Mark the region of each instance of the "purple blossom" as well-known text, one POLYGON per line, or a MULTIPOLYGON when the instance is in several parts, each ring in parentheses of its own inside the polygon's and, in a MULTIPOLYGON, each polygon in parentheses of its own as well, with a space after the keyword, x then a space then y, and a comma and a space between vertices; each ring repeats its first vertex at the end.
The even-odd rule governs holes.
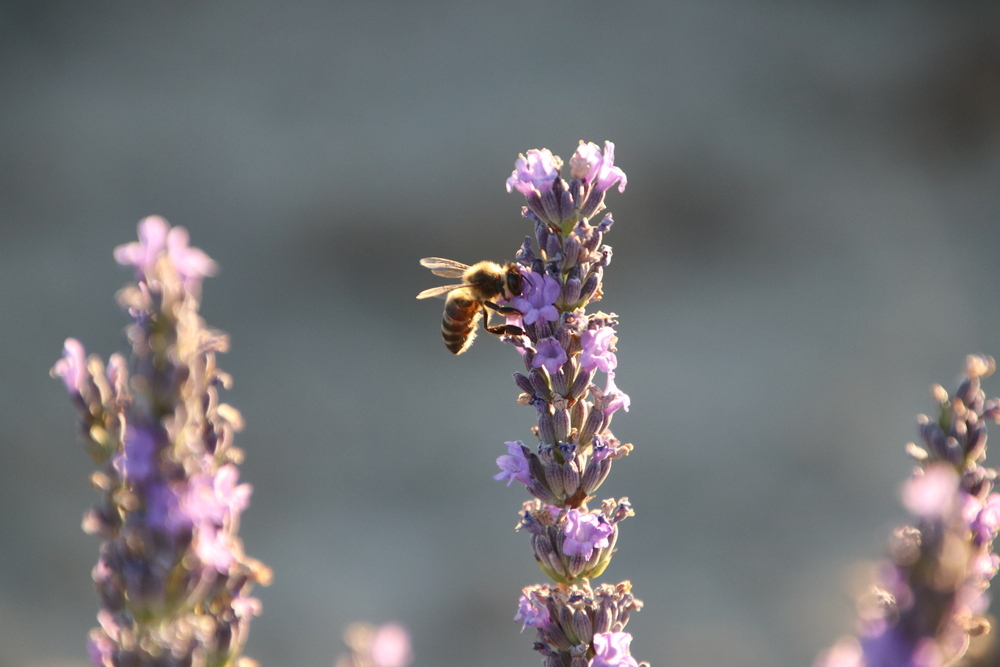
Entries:
POLYGON ((353 623, 344 632, 344 642, 350 650, 349 654, 341 655, 334 664, 335 667, 406 667, 412 660, 412 654, 409 634, 405 628, 399 624, 391 623, 375 628, 363 623, 353 623))
POLYGON ((617 365, 616 355, 611 350, 615 341, 615 330, 610 327, 603 327, 599 329, 584 331, 581 337, 582 352, 580 358, 580 363, 583 369, 589 371, 596 368, 606 373, 613 371, 617 365))
POLYGON ((166 220, 158 216, 150 216, 140 221, 138 228, 139 241, 118 246, 114 251, 114 257, 119 264, 134 267, 137 280, 147 280, 154 275, 156 264, 165 254, 187 290, 198 291, 203 278, 215 275, 218 269, 217 264, 202 250, 189 246, 189 234, 184 227, 170 227, 166 220))
POLYGON ((175 537, 192 527, 193 523, 191 517, 182 510, 180 499, 172 487, 163 481, 147 486, 145 495, 146 507, 146 523, 152 529, 162 531, 175 537))
POLYGON ((202 523, 197 531, 195 541, 195 552, 200 560, 205 566, 213 568, 218 572, 224 574, 228 571, 235 561, 235 550, 237 545, 234 539, 227 533, 222 531, 212 524, 208 523, 202 523))
POLYGON ((147 277, 152 275, 156 264, 166 247, 167 243, 167 237, 170 227, 166 220, 159 216, 149 216, 138 222, 138 233, 139 241, 121 245, 114 249, 114 258, 119 264, 134 267, 136 271, 136 280, 143 280, 147 277))
POLYGON ((532 149, 527 152, 527 156, 521 154, 516 161, 514 170, 506 182, 507 193, 516 189, 523 195, 528 196, 534 193, 540 193, 550 191, 556 178, 558 178, 562 163, 561 159, 554 155, 547 149, 532 149))
POLYGON ((555 338, 549 337, 538 341, 535 353, 532 359, 532 367, 537 368, 543 367, 551 374, 555 374, 559 369, 567 360, 566 352, 555 338))
POLYGON ((614 382, 615 376, 614 372, 607 373, 607 382, 604 391, 604 395, 608 402, 603 410, 605 414, 612 414, 620 408, 623 408, 628 413, 630 405, 630 397, 626 394, 618 389, 614 382))
POLYGON ((561 287, 557 280, 548 275, 522 270, 523 283, 522 294, 511 302, 512 306, 523 314, 522 321, 526 324, 533 324, 540 319, 546 321, 555 321, 559 319, 559 313, 554 304, 561 292, 561 287))
POLYGON ((63 357, 56 362, 53 368, 53 375, 61 378, 68 392, 72 395, 79 395, 85 390, 87 379, 86 357, 83 345, 77 340, 73 338, 67 338, 64 344, 64 350, 63 357))
POLYGON ((529 595, 525 594, 520 597, 518 611, 513 620, 523 622, 522 631, 528 626, 539 628, 549 625, 551 621, 551 616, 546 606, 533 595, 529 595))
POLYGON ((501 472, 493 476, 493 480, 502 481, 507 478, 507 487, 515 480, 519 481, 527 485, 531 481, 531 477, 527 460, 522 449, 523 445, 520 441, 512 442, 504 442, 508 447, 509 454, 502 455, 496 459, 497 465, 501 468, 501 472))
POLYGON ((963 513, 971 529, 981 543, 987 543, 994 539, 1000 529, 1000 493, 991 493, 984 501, 968 496, 963 513))
POLYGON ((925 518, 944 517, 950 514, 953 508, 959 481, 958 474, 951 465, 944 463, 938 463, 927 467, 922 474, 916 474, 909 478, 903 488, 902 498, 904 506, 914 515, 925 518))
POLYGON ((624 192, 627 180, 625 173, 619 168, 614 166, 614 144, 609 141, 605 141, 605 148, 603 157, 599 148, 593 143, 585 143, 581 142, 570 161, 572 176, 592 184, 592 188, 601 192, 605 191, 617 182, 619 192, 624 192))
POLYGON ((609 539, 614 529, 602 516, 582 512, 576 509, 566 511, 565 522, 563 528, 566 538, 562 551, 567 555, 578 555, 589 558, 595 548, 605 548, 609 546, 609 539))
POLYGON ((181 502, 185 512, 196 524, 211 523, 220 527, 228 518, 238 516, 248 505, 252 487, 248 484, 237 485, 238 469, 230 463, 221 467, 214 476, 206 473, 195 474, 191 477, 187 490, 181 502))
POLYGON ((981 555, 974 560, 970 569, 974 575, 982 578, 983 580, 988 581, 994 577, 1000 567, 1000 556, 993 553, 980 554, 981 555))
POLYGON ((405 667, 411 662, 412 657, 409 634, 403 626, 393 623, 380 626, 376 631, 371 644, 370 654, 374 667, 405 667))
POLYGON ((633 637, 628 633, 620 632, 595 633, 592 644, 595 654, 587 667, 638 667, 638 663, 629 653, 630 643, 633 637))
POLYGON ((173 227, 169 232, 167 238, 168 257, 188 290, 197 289, 200 285, 203 278, 213 276, 218 272, 218 265, 205 252, 198 248, 189 246, 189 235, 185 227, 173 227))
POLYGON ((813 667, 865 667, 863 652, 859 643, 854 637, 847 637, 819 655, 814 663, 813 667))
POLYGON ((147 427, 129 425, 126 429, 124 440, 124 451, 118 462, 125 479, 134 482, 141 482, 150 478, 156 471, 156 462, 159 452, 157 435, 147 427))

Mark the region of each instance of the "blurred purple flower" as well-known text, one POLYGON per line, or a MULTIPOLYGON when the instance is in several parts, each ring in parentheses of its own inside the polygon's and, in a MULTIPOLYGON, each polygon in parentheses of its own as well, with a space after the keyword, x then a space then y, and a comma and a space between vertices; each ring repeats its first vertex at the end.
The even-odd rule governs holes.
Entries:
POLYGON ((146 524, 153 530, 176 537, 193 526, 193 522, 190 516, 182 510, 180 500, 169 484, 163 481, 158 481, 147 486, 145 492, 146 511, 145 516, 146 524))
POLYGON ((409 634, 403 626, 393 623, 383 625, 377 629, 365 623, 353 623, 345 630, 344 641, 349 650, 348 654, 341 655, 335 663, 335 667, 405 667, 413 660, 409 634))
POLYGON ((156 263, 165 253, 187 290, 197 291, 203 278, 215 275, 218 269, 217 264, 202 250, 189 246, 189 234, 184 227, 170 227, 166 220, 159 216, 150 216, 140 221, 138 228, 139 241, 121 245, 115 248, 114 257, 119 264, 133 267, 136 271, 136 280, 145 280, 154 275, 156 263))
POLYGON ((813 667, 865 667, 863 659, 863 652, 859 643, 854 637, 846 637, 832 647, 826 650, 819 655, 813 665, 813 667))
POLYGON ((952 511, 959 482, 959 477, 953 466, 943 462, 930 465, 925 469, 923 475, 912 475, 904 485, 902 495, 903 505, 913 514, 924 518, 941 517, 948 516, 952 511))
POLYGON ((205 252, 198 248, 189 246, 189 235, 185 227, 173 227, 168 233, 167 240, 168 256, 185 285, 186 289, 190 290, 199 288, 203 278, 216 275, 218 271, 218 266, 205 252))
POLYGON ((963 514, 971 529, 982 544, 992 541, 1000 530, 1000 493, 991 493, 983 502, 971 496, 967 497, 965 508, 963 508, 963 514))
POLYGON ((215 475, 202 473, 191 476, 187 491, 182 500, 184 511, 197 523, 209 522, 221 527, 225 521, 231 517, 238 517, 239 513, 248 506, 252 488, 249 484, 236 484, 239 473, 235 466, 228 464, 219 468, 215 475))
POLYGON ((143 280, 147 277, 152 275, 157 261, 167 246, 167 237, 170 227, 166 220, 159 216, 149 216, 138 222, 138 233, 139 241, 121 245, 114 249, 114 258, 119 264, 133 267, 136 271, 136 280, 143 280))
POLYGON ((132 482, 143 482, 151 477, 157 470, 157 460, 159 453, 159 446, 157 435, 150 427, 143 426, 129 425, 126 429, 124 440, 124 451, 118 462, 124 478, 132 482))
POLYGON ((56 362, 53 368, 54 375, 60 377, 63 381, 67 391, 71 394, 81 394, 85 389, 87 377, 86 366, 86 356, 84 347, 79 341, 73 338, 65 339, 63 357, 56 362))
POLYGON ((405 667, 412 661, 409 633, 399 624, 391 623, 383 625, 377 629, 371 647, 371 657, 375 667, 405 667))

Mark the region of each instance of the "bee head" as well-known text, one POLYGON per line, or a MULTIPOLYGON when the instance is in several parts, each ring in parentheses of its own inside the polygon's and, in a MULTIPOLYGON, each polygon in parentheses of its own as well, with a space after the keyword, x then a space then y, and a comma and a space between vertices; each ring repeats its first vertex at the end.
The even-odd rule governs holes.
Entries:
POLYGON ((520 295, 522 291, 523 281, 519 268, 516 264, 511 263, 506 265, 504 273, 505 290, 508 298, 520 295))

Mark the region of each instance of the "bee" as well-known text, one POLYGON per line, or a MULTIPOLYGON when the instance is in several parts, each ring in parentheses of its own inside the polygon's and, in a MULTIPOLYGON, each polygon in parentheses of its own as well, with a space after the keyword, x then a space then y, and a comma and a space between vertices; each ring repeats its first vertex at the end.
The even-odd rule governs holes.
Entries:
POLYGON ((480 318, 484 320, 484 329, 495 335, 521 335, 525 332, 518 327, 508 324, 489 326, 489 308, 503 315, 519 313, 516 309, 497 305, 494 300, 510 299, 521 294, 523 281, 518 265, 510 262, 502 266, 493 262, 482 261, 470 266, 448 259, 431 257, 420 260, 420 264, 429 269, 436 275, 448 278, 461 278, 461 283, 430 288, 417 295, 418 299, 447 295, 442 322, 442 334, 446 347, 456 355, 465 351, 472 345, 480 318))

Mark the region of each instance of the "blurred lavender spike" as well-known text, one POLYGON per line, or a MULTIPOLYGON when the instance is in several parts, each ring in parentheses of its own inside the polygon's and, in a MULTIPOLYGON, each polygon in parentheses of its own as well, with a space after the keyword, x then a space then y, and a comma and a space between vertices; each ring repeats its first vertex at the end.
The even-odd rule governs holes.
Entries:
POLYGON ((1000 557, 993 552, 993 542, 1000 530, 1000 494, 992 492, 997 470, 983 466, 986 452, 986 422, 1000 418, 1000 400, 986 400, 979 381, 995 372, 995 361, 988 356, 970 355, 956 391, 950 394, 938 384, 931 388, 939 413, 932 418, 920 414, 918 421, 922 444, 909 443, 906 450, 918 463, 902 490, 902 502, 912 516, 912 524, 895 529, 889 541, 888 556, 875 567, 875 579, 868 592, 859 599, 856 636, 845 638, 816 658, 815 667, 942 667, 956 664, 965 656, 972 638, 990 631, 990 623, 984 616, 990 603, 986 591, 1000 564, 1000 557))
POLYGON ((217 266, 204 252, 188 245, 188 232, 152 215, 138 223, 139 241, 115 248, 115 260, 135 270, 135 281, 118 292, 118 302, 132 319, 125 332, 133 350, 129 365, 121 355, 112 355, 106 368, 97 356, 86 357, 83 345, 68 338, 62 358, 55 365, 51 374, 62 379, 79 414, 82 437, 99 470, 90 477, 103 498, 83 519, 84 530, 101 538, 100 557, 92 572, 102 607, 98 614, 99 627, 90 632, 89 653, 94 667, 209 665, 247 667, 256 663, 241 656, 252 617, 261 613, 260 601, 249 595, 254 584, 268 585, 272 574, 266 566, 245 554, 238 533, 240 515, 249 503, 251 485, 238 483, 238 466, 244 454, 232 445, 233 433, 243 428, 239 411, 219 401, 218 387, 229 387, 230 377, 216 366, 216 354, 228 350, 227 336, 207 328, 198 313, 202 278, 216 274, 217 266))
POLYGON ((403 626, 393 623, 385 624, 377 628, 361 623, 356 623, 349 626, 344 633, 344 641, 350 652, 339 657, 334 667, 406 667, 412 662, 412 655, 409 634, 403 626))

